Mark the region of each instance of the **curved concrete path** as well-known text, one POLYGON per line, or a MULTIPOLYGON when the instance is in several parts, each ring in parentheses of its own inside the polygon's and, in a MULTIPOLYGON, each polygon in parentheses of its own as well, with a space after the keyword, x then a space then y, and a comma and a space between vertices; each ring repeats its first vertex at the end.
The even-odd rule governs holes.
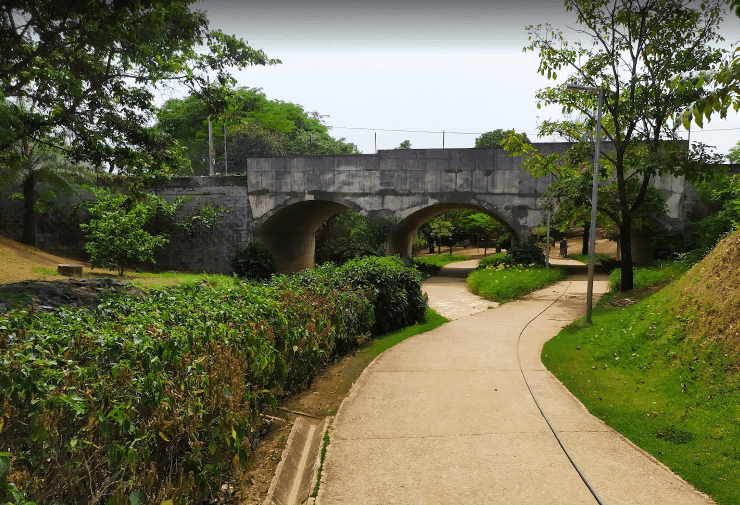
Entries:
POLYGON ((434 276, 429 278, 424 282, 423 287, 429 298, 429 306, 441 315, 451 320, 481 312, 491 308, 497 308, 499 304, 473 294, 467 289, 465 281, 469 273, 477 267, 478 259, 447 264, 434 276))
MULTIPOLYGON (((525 373, 534 393, 572 456, 604 504, 706 504, 712 502, 589 413, 542 365, 539 357, 543 343, 556 334, 560 328, 585 312, 586 275, 577 275, 518 301, 456 319, 433 331, 409 339, 382 354, 365 370, 339 409, 330 436, 317 504, 589 504, 597 502, 565 455, 536 406, 523 378, 525 373)), ((595 284, 597 294, 606 290, 604 279, 595 284)), ((450 287, 452 297, 460 287, 450 287)))

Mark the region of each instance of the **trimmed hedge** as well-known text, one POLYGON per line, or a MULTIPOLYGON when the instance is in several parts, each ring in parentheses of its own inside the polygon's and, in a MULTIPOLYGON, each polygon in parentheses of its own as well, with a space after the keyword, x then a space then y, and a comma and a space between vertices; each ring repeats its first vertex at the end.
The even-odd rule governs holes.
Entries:
POLYGON ((318 267, 313 270, 306 270, 293 276, 294 281, 308 285, 318 282, 327 283, 336 288, 349 285, 357 289, 371 290, 374 308, 374 322, 371 330, 372 336, 378 336, 422 321, 429 302, 421 289, 422 278, 418 270, 405 266, 401 258, 394 256, 391 257, 367 257, 351 260, 339 267, 327 266, 318 267))
POLYGON ((538 245, 529 243, 521 243, 517 244, 512 244, 506 253, 505 264, 508 266, 545 266, 546 259, 542 250, 538 245))
POLYGON ((145 297, 114 296, 93 311, 60 309, 53 314, 20 309, 0 318, 0 447, 13 455, 12 468, 5 475, 11 486, 0 485, 0 492, 18 494, 42 503, 85 503, 95 496, 103 503, 196 503, 214 496, 224 480, 243 477, 243 464, 259 437, 260 413, 272 405, 283 391, 299 389, 309 384, 319 367, 341 352, 354 348, 382 328, 397 327, 421 320, 426 306, 416 271, 402 267, 397 260, 365 258, 335 270, 325 268, 302 273, 294 277, 275 277, 267 286, 237 281, 191 284, 160 289, 145 297), (372 315, 383 314, 378 322, 372 315))

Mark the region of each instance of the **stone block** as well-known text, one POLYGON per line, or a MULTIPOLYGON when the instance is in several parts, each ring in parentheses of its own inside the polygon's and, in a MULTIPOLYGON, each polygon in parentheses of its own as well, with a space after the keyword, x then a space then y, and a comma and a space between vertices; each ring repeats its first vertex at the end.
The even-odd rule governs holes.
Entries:
POLYGON ((58 264, 57 271, 60 275, 67 276, 82 276, 82 266, 73 264, 58 264))

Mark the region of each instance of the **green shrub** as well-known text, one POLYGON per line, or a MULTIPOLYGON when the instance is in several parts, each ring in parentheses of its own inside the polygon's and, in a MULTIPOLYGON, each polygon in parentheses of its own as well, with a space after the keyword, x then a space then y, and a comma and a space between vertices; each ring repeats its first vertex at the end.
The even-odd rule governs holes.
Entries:
POLYGON ((303 287, 286 281, 267 285, 232 283, 226 287, 203 283, 161 289, 146 297, 114 296, 93 311, 60 309, 54 314, 21 309, 0 317, 0 403, 3 413, 0 446, 15 456, 14 465, 27 470, 33 478, 14 483, 27 498, 48 503, 85 502, 91 494, 100 494, 102 503, 147 502, 197 503, 218 492, 223 478, 242 475, 242 466, 259 436, 260 415, 282 391, 300 388, 309 383, 319 367, 334 356, 338 340, 344 348, 364 341, 372 324, 372 305, 368 293, 348 286, 332 290, 320 283, 303 287))
POLYGON ((441 269, 443 267, 437 264, 420 261, 415 261, 415 268, 425 277, 429 277, 437 274, 441 269))
POLYGON ((506 260, 507 253, 495 253, 497 254, 489 255, 479 260, 478 269, 484 269, 490 267, 496 267, 501 264, 503 264, 506 260))
POLYGON ((375 320, 371 331, 373 335, 381 335, 420 322, 424 317, 429 302, 421 289, 421 276, 416 269, 405 267, 399 257, 366 257, 366 258, 351 260, 338 269, 340 275, 354 286, 372 290, 375 316, 375 320))
POLYGON ((257 241, 250 241, 245 248, 239 250, 232 262, 232 267, 236 275, 244 279, 257 280, 269 280, 276 271, 276 265, 271 253, 267 246, 257 241))
POLYGON ((545 266, 545 258, 544 254, 539 246, 535 244, 525 243, 520 243, 518 244, 514 244, 507 250, 505 264, 511 266, 519 265, 524 266, 545 266))
POLYGON ((368 257, 351 260, 339 267, 323 266, 297 273, 293 277, 295 281, 307 285, 322 283, 332 287, 349 286, 355 289, 371 292, 374 308, 374 321, 371 332, 374 337, 417 323, 423 319, 427 306, 427 300, 421 289, 421 274, 414 268, 405 267, 402 259, 396 256, 390 257, 368 257))

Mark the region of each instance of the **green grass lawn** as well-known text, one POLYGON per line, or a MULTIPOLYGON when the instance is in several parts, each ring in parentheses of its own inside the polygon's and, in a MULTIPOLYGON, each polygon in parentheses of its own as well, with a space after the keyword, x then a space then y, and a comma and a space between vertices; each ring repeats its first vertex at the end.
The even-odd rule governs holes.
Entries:
MULTIPOLYGON (((740 377, 732 368, 738 359, 723 343, 706 335, 697 339, 689 330, 701 322, 694 312, 677 312, 678 293, 670 286, 632 306, 622 307, 600 304, 594 310, 592 326, 580 320, 565 329, 556 337, 545 344, 541 360, 591 412, 662 462, 683 478, 721 504, 740 504, 740 377)), ((665 282, 665 276, 685 268, 680 265, 664 266, 657 269, 648 269, 636 276, 643 285, 665 282)), ((639 291, 621 294, 615 293, 602 300, 641 296, 639 291)))
POLYGON ((415 262, 423 263, 429 265, 440 267, 440 268, 451 263, 470 260, 471 256, 460 255, 441 254, 437 255, 417 256, 413 258, 415 262))
MULTIPOLYGON (((634 289, 641 289, 646 287, 659 285, 676 279, 685 273, 689 268, 689 264, 681 261, 675 261, 671 262, 663 261, 649 267, 637 267, 634 271, 634 289)), ((609 275, 609 290, 614 291, 619 288, 621 281, 621 269, 617 268, 609 275)))
MULTIPOLYGON (((594 263, 597 264, 603 261, 608 261, 614 258, 609 254, 603 253, 596 253, 594 256, 594 263)), ((576 260, 581 262, 587 265, 589 260, 589 255, 577 254, 569 254, 568 258, 576 260)))
MULTIPOLYGON (((134 270, 126 271, 122 277, 117 274, 106 269, 101 269, 93 270, 85 269, 81 278, 85 279, 96 278, 108 278, 117 279, 129 282, 141 288, 153 288, 190 282, 200 282, 206 280, 211 282, 226 283, 232 282, 233 277, 218 274, 192 273, 188 273, 173 271, 160 272, 156 273, 148 272, 138 272, 134 270)), ((34 268, 34 272, 52 277, 67 278, 57 273, 55 269, 34 268)))
POLYGON ((519 267, 505 267, 501 265, 496 268, 490 268, 474 271, 467 277, 467 286, 472 293, 500 303, 515 299, 560 280, 565 277, 565 272, 559 268, 519 267))

